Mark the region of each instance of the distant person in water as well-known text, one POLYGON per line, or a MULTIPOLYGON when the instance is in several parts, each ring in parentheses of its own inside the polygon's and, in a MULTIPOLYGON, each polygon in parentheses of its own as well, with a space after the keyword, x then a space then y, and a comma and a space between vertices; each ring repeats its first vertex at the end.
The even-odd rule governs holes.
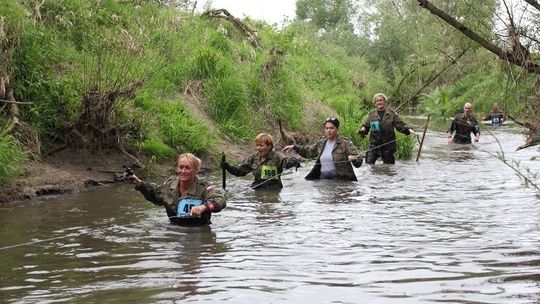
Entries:
POLYGON ((385 164, 395 164, 395 153, 397 149, 396 137, 394 129, 406 135, 414 135, 416 132, 400 119, 397 113, 387 108, 387 104, 388 98, 383 93, 376 93, 373 98, 373 102, 376 108, 375 110, 369 113, 365 122, 357 134, 363 139, 370 132, 369 143, 369 149, 366 156, 366 164, 374 164, 380 156, 385 164))
POLYGON ((448 134, 448 143, 467 144, 471 144, 471 132, 474 136, 474 141, 478 143, 480 136, 480 128, 476 117, 472 115, 473 107, 471 103, 468 102, 464 104, 464 112, 456 115, 453 120, 450 127, 447 132, 448 134))
POLYGON ((256 152, 242 162, 236 165, 231 165, 226 162, 221 163, 221 167, 225 169, 234 176, 244 176, 251 172, 255 178, 251 186, 253 189, 282 189, 283 185, 280 177, 284 169, 288 169, 294 167, 298 168, 301 165, 299 159, 294 157, 286 157, 280 152, 274 150, 274 141, 272 135, 265 133, 259 133, 255 139, 255 146, 256 152))
POLYGON ((283 148, 284 153, 294 150, 300 155, 307 158, 312 158, 317 157, 315 165, 306 177, 307 180, 322 179, 357 180, 352 166, 360 167, 362 163, 362 159, 359 155, 358 150, 351 140, 339 136, 339 129, 340 123, 337 118, 327 118, 324 123, 325 134, 326 136, 311 146, 289 145, 283 148))
POLYGON ((135 175, 128 176, 127 178, 131 183, 135 185, 135 189, 141 192, 147 200, 156 205, 164 207, 171 223, 184 226, 202 226, 210 224, 211 214, 219 212, 226 207, 224 196, 214 191, 212 187, 203 182, 198 179, 197 174, 201 167, 201 160, 191 153, 183 153, 178 158, 177 175, 170 177, 160 186, 142 181, 135 175))
POLYGON ((499 109, 499 104, 497 103, 493 103, 491 112, 487 115, 485 116, 483 120, 486 121, 491 121, 492 126, 501 126, 504 121, 505 121, 505 117, 504 112, 499 109))

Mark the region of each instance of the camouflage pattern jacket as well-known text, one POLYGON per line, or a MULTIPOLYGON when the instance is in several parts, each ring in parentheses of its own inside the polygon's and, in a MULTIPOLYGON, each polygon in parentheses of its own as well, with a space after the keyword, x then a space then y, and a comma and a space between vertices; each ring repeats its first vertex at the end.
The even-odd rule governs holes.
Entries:
POLYGON ((406 135, 410 135, 409 129, 410 127, 401 120, 397 113, 391 110, 386 109, 382 119, 382 121, 377 110, 370 112, 364 124, 362 125, 367 131, 358 133, 362 136, 370 132, 369 143, 370 141, 370 149, 380 146, 379 150, 387 150, 394 154, 397 149, 396 138, 394 128, 406 135))
MULTIPOLYGON (((332 151, 332 157, 335 166, 337 175, 335 179, 357 181, 351 162, 347 160, 349 155, 359 156, 359 151, 350 139, 338 136, 332 151)), ((310 146, 303 147, 297 145, 295 149, 300 156, 307 158, 311 158, 318 157, 315 165, 310 172, 305 178, 309 180, 318 179, 320 178, 321 165, 320 160, 321 155, 326 144, 327 138, 325 137, 320 140, 316 143, 310 146)), ((361 158, 354 162, 355 167, 360 167, 362 161, 361 158)))
POLYGON ((210 224, 211 213, 219 212, 227 206, 223 195, 216 192, 204 182, 200 181, 197 176, 187 192, 180 196, 179 189, 179 177, 175 175, 168 178, 162 185, 158 186, 153 183, 147 183, 143 182, 136 189, 142 193, 146 199, 156 205, 164 207, 171 222, 172 223, 185 226, 198 226, 210 224), (186 215, 190 210, 193 202, 205 205, 208 210, 202 214, 200 218, 190 217, 186 215), (183 211, 178 209, 179 204, 183 207, 183 211))
POLYGON ((288 169, 292 166, 289 166, 288 161, 291 157, 286 157, 281 152, 270 150, 267 159, 262 160, 258 152, 254 153, 246 160, 236 165, 229 165, 227 169, 228 172, 236 176, 244 176, 251 172, 255 179, 251 186, 253 189, 279 189, 283 188, 280 176, 284 169, 288 169))

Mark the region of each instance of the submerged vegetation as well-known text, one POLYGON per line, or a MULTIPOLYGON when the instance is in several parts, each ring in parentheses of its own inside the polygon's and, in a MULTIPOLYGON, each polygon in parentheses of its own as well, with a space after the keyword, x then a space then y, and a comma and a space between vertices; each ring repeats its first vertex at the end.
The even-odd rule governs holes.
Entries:
MULTIPOLYGON (((144 154, 153 159, 168 159, 185 150, 212 156, 223 141, 247 142, 260 132, 277 133, 277 123, 283 124, 288 131, 312 137, 320 134, 321 124, 325 117, 336 116, 342 120, 341 133, 363 148, 367 148, 367 140, 361 141, 356 134, 368 111, 373 110, 372 95, 378 92, 387 92, 394 107, 399 109, 420 107, 430 113, 447 116, 457 113, 465 101, 474 100, 478 111, 488 112, 492 102, 499 101, 505 110, 520 113, 531 107, 521 101, 523 97, 534 98, 533 78, 520 72, 518 67, 508 67, 448 30, 416 6, 404 5, 397 10, 407 13, 398 18, 389 1, 376 1, 372 5, 377 13, 364 13, 355 30, 352 20, 359 12, 351 1, 344 1, 329 18, 322 18, 319 2, 297 1, 297 19, 283 28, 247 18, 241 21, 246 28, 239 28, 226 16, 202 15, 171 8, 156 1, 138 1, 128 2, 112 0, 88 1, 63 0, 38 2, 26 0, 0 0, 0 69, 0 100, 11 90, 16 101, 33 103, 18 106, 17 113, 7 103, 0 107, 0 128, 9 131, 15 117, 30 126, 38 139, 40 154, 46 155, 67 147, 117 148, 127 153, 144 154), (442 31, 420 29, 416 27, 418 21, 442 31), (442 53, 439 48, 428 48, 435 43, 452 46, 442 53)), ((0 171, 0 182, 20 172, 28 142, 19 142, 5 130, 0 137, 0 163, 5 170, 0 171)), ((416 139, 399 135, 398 158, 410 158, 416 139)))

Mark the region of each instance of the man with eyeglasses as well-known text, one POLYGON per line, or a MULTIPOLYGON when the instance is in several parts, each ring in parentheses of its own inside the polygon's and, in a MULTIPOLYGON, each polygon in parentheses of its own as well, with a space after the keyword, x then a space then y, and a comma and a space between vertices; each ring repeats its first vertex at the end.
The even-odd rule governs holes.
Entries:
POLYGON ((472 114, 473 108, 472 103, 468 102, 464 104, 464 112, 456 115, 453 120, 449 129, 448 130, 448 143, 465 144, 472 144, 470 133, 474 134, 475 138, 474 141, 478 143, 480 136, 480 128, 476 117, 472 114))
POLYGON ((376 160, 381 157, 384 164, 395 164, 395 153, 397 149, 396 138, 394 129, 406 135, 415 135, 415 131, 400 119, 397 113, 388 109, 386 104, 388 99, 383 93, 376 93, 373 98, 373 102, 376 108, 375 110, 369 113, 367 118, 358 133, 359 137, 364 138, 370 132, 369 143, 369 149, 366 154, 366 164, 375 164, 376 160))

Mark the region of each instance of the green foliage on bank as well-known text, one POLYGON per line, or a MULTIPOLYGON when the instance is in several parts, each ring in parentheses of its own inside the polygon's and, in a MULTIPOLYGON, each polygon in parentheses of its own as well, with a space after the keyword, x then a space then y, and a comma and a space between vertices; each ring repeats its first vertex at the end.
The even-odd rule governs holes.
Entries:
POLYGON ((13 178, 18 177, 23 173, 22 168, 20 164, 25 160, 25 155, 20 146, 17 140, 12 136, 8 134, 8 130, 5 128, 0 130, 0 185, 9 179, 13 178))
MULTIPOLYGON (((368 111, 372 109, 371 99, 374 93, 389 91, 391 86, 382 71, 373 67, 363 56, 351 54, 348 49, 320 36, 316 28, 305 22, 295 22, 282 29, 246 18, 245 23, 256 29, 263 48, 255 48, 232 23, 221 19, 210 19, 173 10, 154 1, 143 2, 139 5, 112 0, 92 1, 59 0, 43 2, 37 12, 35 2, 23 0, 0 0, 4 22, 10 28, 9 37, 17 45, 9 49, 4 47, 13 68, 10 73, 17 100, 35 103, 30 106, 21 106, 21 119, 32 126, 39 135, 43 150, 72 141, 70 131, 79 123, 84 112, 82 100, 88 92, 112 92, 123 88, 140 79, 144 84, 130 97, 116 100, 115 109, 109 118, 111 126, 125 131, 119 139, 124 146, 157 159, 167 159, 186 151, 202 154, 214 154, 221 139, 237 142, 249 142, 259 132, 278 133, 275 128, 278 120, 293 131, 322 134, 322 121, 329 116, 339 117, 342 123, 341 134, 362 145, 356 134, 368 111), (216 127, 209 128, 207 120, 191 109, 197 104, 216 127)), ((408 152, 398 152, 398 157, 407 157, 408 152)), ((17 161, 14 157, 10 162, 16 167, 17 161)), ((0 114, 9 116, 5 108, 0 114)))
POLYGON ((505 112, 517 117, 526 110, 527 104, 524 100, 524 96, 519 96, 524 87, 514 82, 510 81, 507 75, 499 70, 497 64, 490 64, 486 63, 485 67, 479 68, 473 73, 464 76, 457 81, 451 84, 438 86, 420 98, 418 108, 419 113, 429 114, 436 118, 447 118, 452 117, 458 113, 463 112, 463 107, 466 102, 470 102, 474 108, 475 115, 481 117, 490 112, 492 107, 493 103, 498 103, 501 109, 505 112))

